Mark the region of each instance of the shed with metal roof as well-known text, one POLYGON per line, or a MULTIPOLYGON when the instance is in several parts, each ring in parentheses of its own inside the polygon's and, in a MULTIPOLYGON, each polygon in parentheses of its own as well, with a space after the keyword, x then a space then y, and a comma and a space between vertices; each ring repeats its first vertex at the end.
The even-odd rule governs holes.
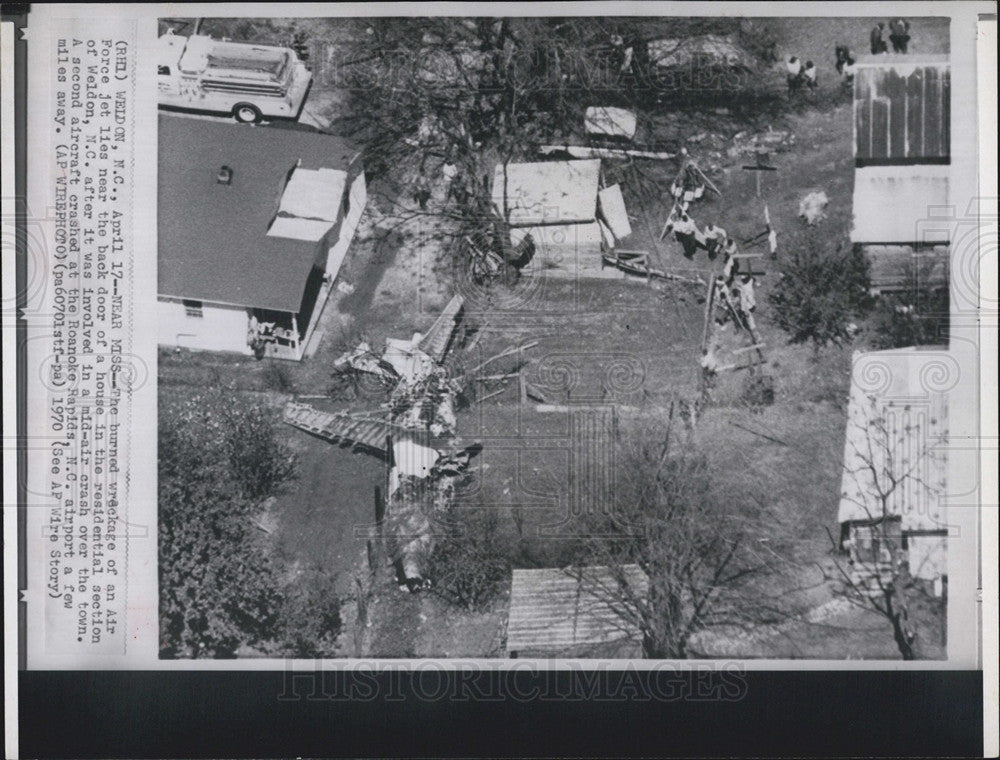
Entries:
POLYGON ((648 578, 638 565, 624 565, 619 567, 597 566, 574 568, 519 569, 513 570, 507 631, 507 652, 512 657, 529 655, 578 657, 597 656, 641 656, 642 637, 635 616, 635 602, 647 598, 648 578))
POLYGON ((852 242, 865 248, 872 265, 872 288, 879 293, 907 288, 920 279, 920 269, 934 272, 933 284, 924 277, 923 285, 943 286, 947 284, 949 227, 941 218, 947 217, 949 206, 950 149, 950 68, 947 56, 882 55, 861 58, 856 65, 853 107, 854 176, 852 242), (898 256, 900 246, 909 247, 915 255, 909 258, 898 256), (935 257, 938 263, 927 270, 926 258, 935 257))
POLYGON ((845 540, 854 527, 866 528, 896 521, 909 560, 911 576, 936 581, 946 574, 946 520, 948 411, 946 389, 959 369, 943 350, 902 349, 854 354, 838 518, 845 540))
POLYGON ((508 220, 512 244, 517 247, 529 234, 537 254, 531 264, 553 277, 602 274, 602 252, 615 245, 616 239, 605 221, 607 215, 599 201, 602 172, 600 159, 586 159, 503 164, 496 165, 492 190, 492 202, 496 211, 508 220))

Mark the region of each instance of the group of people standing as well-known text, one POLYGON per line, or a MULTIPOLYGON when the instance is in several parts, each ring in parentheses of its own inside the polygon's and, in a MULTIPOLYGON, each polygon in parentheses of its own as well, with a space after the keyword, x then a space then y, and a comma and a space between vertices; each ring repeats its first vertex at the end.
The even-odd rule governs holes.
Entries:
POLYGON ((755 279, 749 271, 741 273, 738 256, 739 252, 736 241, 722 227, 710 222, 703 230, 699 230, 696 224, 685 211, 681 211, 667 223, 681 245, 685 258, 692 260, 699 248, 706 250, 709 261, 715 261, 721 252, 723 259, 722 273, 716 278, 716 287, 721 301, 730 303, 741 316, 744 323, 752 326, 753 320, 752 313, 756 307, 755 294, 755 279))
POLYGON ((814 89, 818 86, 817 69, 813 61, 809 60, 804 63, 796 56, 790 56, 786 63, 788 92, 791 93, 798 91, 804 86, 810 89, 814 89))
MULTIPOLYGON (((889 53, 889 43, 892 47, 892 52, 904 54, 908 52, 908 45, 911 38, 909 33, 910 25, 906 19, 900 17, 887 22, 878 22, 870 32, 870 48, 873 55, 889 53), (887 26, 889 31, 888 44, 883 37, 887 26)), ((804 88, 813 89, 817 88, 817 72, 815 64, 811 61, 802 62, 797 56, 790 56, 786 61, 788 92, 792 93, 804 88)), ((838 45, 835 49, 837 73, 843 77, 845 84, 852 84, 854 76, 855 57, 847 45, 838 45)))
MULTIPOLYGON (((909 22, 903 18, 896 18, 888 23, 889 35, 889 41, 892 46, 892 53, 908 53, 908 44, 910 39, 909 28, 909 22)), ((886 26, 885 22, 878 22, 872 30, 870 36, 870 48, 873 55, 888 53, 888 46, 883 37, 886 26)))
POLYGON ((667 232, 672 231, 677 241, 681 244, 685 258, 692 261, 699 248, 706 250, 710 260, 714 261, 721 252, 728 256, 734 256, 737 252, 736 241, 729 238, 725 230, 713 223, 709 223, 704 230, 700 230, 685 210, 675 208, 667 224, 667 232))

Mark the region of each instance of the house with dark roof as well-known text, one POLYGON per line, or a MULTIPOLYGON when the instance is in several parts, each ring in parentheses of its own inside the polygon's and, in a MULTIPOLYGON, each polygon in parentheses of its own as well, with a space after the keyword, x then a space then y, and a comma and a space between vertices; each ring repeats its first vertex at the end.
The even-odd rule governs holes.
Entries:
POLYGON ((347 140, 320 132, 252 126, 163 114, 159 116, 158 237, 158 340, 161 345, 299 360, 306 351, 322 310, 354 236, 367 198, 361 151, 347 140))
POLYGON ((859 58, 854 81, 854 177, 852 242, 863 248, 871 264, 871 285, 877 293, 928 287, 947 287, 948 280, 949 223, 935 217, 946 213, 949 202, 950 146, 950 68, 947 56, 883 55, 859 58))

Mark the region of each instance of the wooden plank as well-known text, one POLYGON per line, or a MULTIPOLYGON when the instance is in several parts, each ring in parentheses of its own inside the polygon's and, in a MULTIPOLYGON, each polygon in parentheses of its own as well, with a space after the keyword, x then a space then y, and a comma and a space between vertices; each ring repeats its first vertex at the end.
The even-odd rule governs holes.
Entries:
POLYGON ((464 304, 464 297, 457 293, 448 303, 421 341, 419 348, 429 355, 437 362, 441 362, 457 325, 457 319, 464 304))
POLYGON ((941 73, 941 101, 940 134, 939 155, 947 157, 950 156, 950 139, 951 135, 950 128, 950 69, 944 69, 941 73))
POLYGON ((909 76, 906 81, 906 98, 907 140, 906 157, 918 157, 923 155, 923 71, 917 67, 909 76))
POLYGON ((889 125, 889 105, 887 99, 879 98, 871 100, 871 157, 879 159, 888 157, 889 125))
POLYGON ((585 146, 565 145, 543 145, 538 148, 539 152, 544 155, 555 153, 567 153, 576 158, 590 159, 597 158, 641 158, 661 160, 673 159, 677 154, 663 151, 652 151, 628 149, 615 149, 585 146))
POLYGON ((871 158, 871 91, 869 78, 872 74, 868 69, 857 73, 855 81, 855 100, 854 104, 855 118, 855 157, 861 159, 871 158))
POLYGON ((705 314, 701 344, 701 353, 704 353, 709 339, 709 330, 714 314, 714 304, 715 280, 710 277, 708 284, 708 289, 706 297, 705 314))
POLYGON ((923 156, 930 157, 941 155, 940 143, 941 133, 940 123, 941 113, 941 86, 940 73, 935 67, 926 67, 924 77, 924 147, 923 156))
POLYGON ((894 70, 890 70, 885 81, 886 94, 889 99, 888 154, 890 158, 904 158, 906 154, 906 81, 894 70))

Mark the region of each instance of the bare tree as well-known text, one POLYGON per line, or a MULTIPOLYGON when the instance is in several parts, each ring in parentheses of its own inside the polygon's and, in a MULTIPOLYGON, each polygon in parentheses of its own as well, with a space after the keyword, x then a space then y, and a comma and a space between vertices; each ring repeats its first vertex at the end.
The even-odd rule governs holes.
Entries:
POLYGON ((592 590, 629 627, 642 633, 645 656, 653 658, 687 658, 692 635, 712 626, 750 627, 788 619, 779 601, 771 598, 755 580, 779 567, 783 560, 759 539, 775 533, 762 500, 719 493, 706 458, 689 440, 680 445, 674 440, 672 409, 664 436, 658 440, 648 433, 633 436, 618 469, 622 475, 610 513, 589 519, 580 564, 609 566, 611 580, 592 590), (629 581, 629 565, 638 565, 648 578, 648 593, 629 581))
POLYGON ((888 405, 869 395, 863 404, 853 403, 848 426, 840 520, 843 526, 840 542, 850 559, 837 561, 831 579, 839 583, 841 596, 855 605, 877 612, 889 623, 896 646, 904 661, 922 657, 921 637, 910 608, 915 599, 933 600, 927 585, 938 583, 943 575, 944 529, 939 523, 938 502, 943 493, 945 468, 942 455, 933 445, 932 430, 944 424, 933 412, 904 405, 888 405))

